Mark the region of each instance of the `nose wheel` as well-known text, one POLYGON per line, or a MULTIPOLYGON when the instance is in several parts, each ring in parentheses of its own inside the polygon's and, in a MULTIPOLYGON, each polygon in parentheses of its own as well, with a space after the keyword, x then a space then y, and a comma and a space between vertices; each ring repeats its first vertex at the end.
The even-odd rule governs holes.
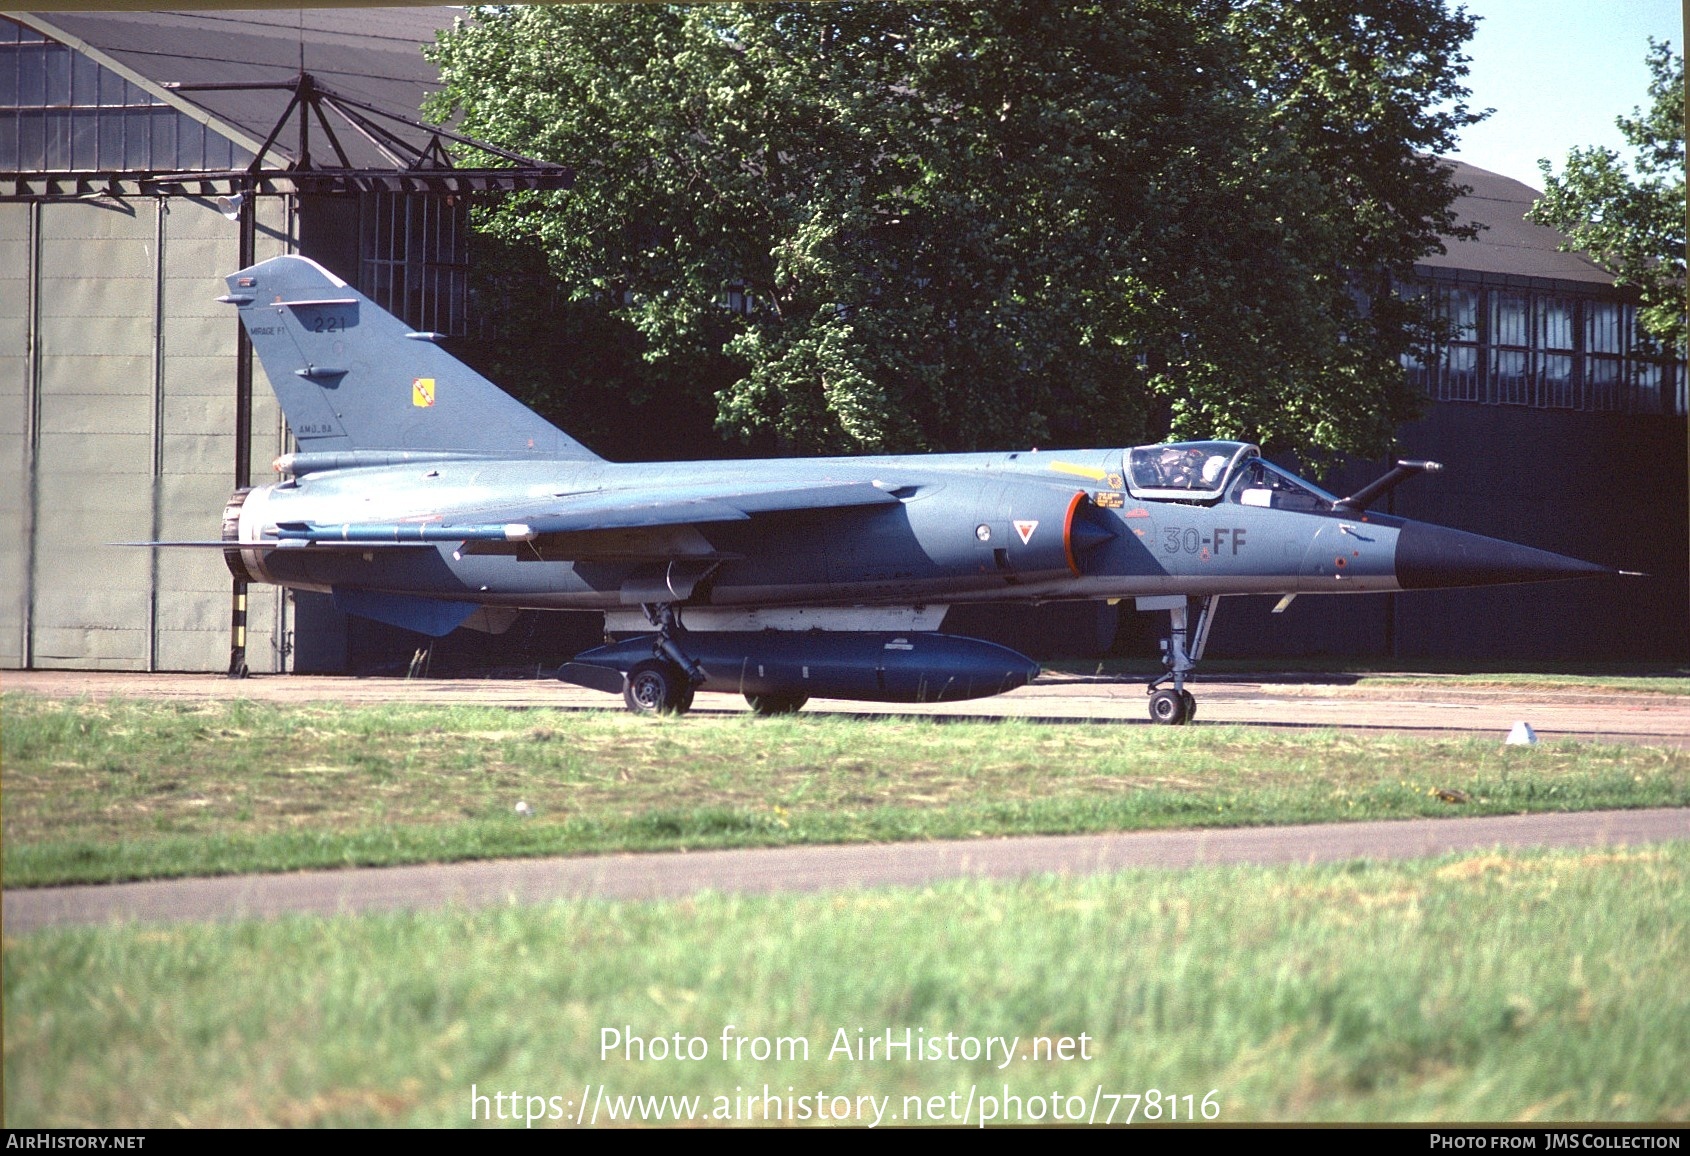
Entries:
POLYGON ((1149 700, 1149 710, 1151 719, 1157 723, 1167 725, 1179 725, 1187 721, 1188 715, 1184 694, 1180 691, 1169 689, 1153 691, 1149 700))
POLYGON ((1180 725, 1192 721, 1196 713, 1196 700, 1189 690, 1166 688, 1151 692, 1148 711, 1153 722, 1166 725, 1180 725))

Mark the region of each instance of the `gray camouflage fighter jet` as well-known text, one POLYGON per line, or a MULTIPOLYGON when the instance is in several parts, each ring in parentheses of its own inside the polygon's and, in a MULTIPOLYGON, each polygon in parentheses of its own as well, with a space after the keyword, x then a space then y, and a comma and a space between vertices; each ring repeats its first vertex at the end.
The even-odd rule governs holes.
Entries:
POLYGON ((1368 505, 1405 478, 1438 465, 1407 461, 1355 495, 1339 498, 1263 460, 1255 446, 1225 440, 1110 449, 750 461, 615 464, 600 458, 512 398, 313 261, 286 255, 231 274, 223 301, 236 306, 299 446, 275 463, 282 480, 233 495, 219 542, 175 543, 221 548, 237 579, 331 593, 342 610, 439 637, 460 625, 500 632, 522 608, 602 610, 615 642, 573 657, 560 678, 622 695, 636 713, 686 711, 696 690, 742 693, 760 714, 795 711, 811 696, 895 702, 938 702, 994 695, 1022 686, 1039 673, 1033 661, 994 643, 936 632, 948 606, 970 602, 1124 599, 1170 614, 1164 674, 1149 685, 1152 719, 1177 725, 1194 715, 1189 684, 1222 595, 1377 592, 1569 578, 1617 571, 1537 549, 1372 512, 1368 505))

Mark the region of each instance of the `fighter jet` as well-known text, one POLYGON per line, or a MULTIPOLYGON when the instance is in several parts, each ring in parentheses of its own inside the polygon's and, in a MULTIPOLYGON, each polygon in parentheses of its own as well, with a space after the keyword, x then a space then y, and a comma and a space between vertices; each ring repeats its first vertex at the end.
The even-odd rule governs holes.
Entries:
POLYGON ((280 481, 234 493, 218 541, 173 544, 219 547, 236 579, 329 593, 342 610, 438 637, 462 625, 498 633, 524 608, 603 611, 609 642, 562 665, 559 678, 620 695, 635 713, 684 713, 699 690, 740 694, 762 715, 797 711, 811 696, 890 702, 944 702, 1006 693, 1039 675, 1035 662, 996 643, 938 632, 947 608, 961 603, 1120 600, 1170 615, 1163 674, 1147 687, 1152 720, 1184 724, 1196 711, 1190 684, 1222 596, 1377 592, 1560 579, 1617 572, 1555 553, 1374 512, 1368 507, 1393 486, 1438 464, 1406 461, 1362 491, 1341 498, 1264 460, 1256 445, 1224 440, 1088 450, 629 464, 606 462, 453 357, 312 260, 285 255, 231 274, 222 301, 236 307, 299 446, 274 462, 280 481))

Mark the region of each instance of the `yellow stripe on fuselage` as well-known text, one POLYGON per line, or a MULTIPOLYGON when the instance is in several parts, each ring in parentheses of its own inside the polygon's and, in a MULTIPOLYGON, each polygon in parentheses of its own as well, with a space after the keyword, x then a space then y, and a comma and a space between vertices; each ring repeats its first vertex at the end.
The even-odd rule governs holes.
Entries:
POLYGON ((1094 480, 1103 480, 1108 477, 1106 470, 1059 461, 1050 463, 1048 468, 1054 471, 1082 477, 1094 480))

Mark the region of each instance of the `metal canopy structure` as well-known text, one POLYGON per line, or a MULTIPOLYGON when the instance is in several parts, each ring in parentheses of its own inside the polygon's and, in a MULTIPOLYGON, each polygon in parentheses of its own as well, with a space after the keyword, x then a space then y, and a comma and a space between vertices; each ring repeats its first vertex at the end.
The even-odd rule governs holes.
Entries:
POLYGON ((572 176, 566 167, 525 157, 420 120, 419 110, 440 79, 421 47, 463 15, 460 9, 422 8, 200 12, 9 12, 0 24, 0 43, 17 56, 15 87, 0 84, 0 201, 166 195, 410 193, 453 195, 482 191, 568 188, 572 176))
POLYGON ((239 185, 259 194, 364 192, 368 191, 458 193, 528 189, 565 189, 573 182, 573 171, 565 166, 539 161, 342 95, 320 84, 311 73, 301 72, 289 83, 167 84, 166 89, 186 94, 211 91, 288 92, 287 103, 251 165, 244 170, 159 174, 144 182, 154 191, 206 195, 225 192, 224 185, 239 185), (446 144, 469 147, 508 163, 504 168, 458 168, 446 144), (370 167, 357 164, 334 126, 338 122, 392 167, 370 167), (317 124, 334 162, 318 164, 312 153, 312 124, 317 124), (394 124, 425 135, 423 145, 393 129, 394 124), (292 121, 292 150, 278 146, 292 121))
POLYGON ((241 169, 147 173, 96 171, 0 173, 0 198, 150 195, 325 194, 380 191, 455 194, 488 191, 567 189, 573 182, 573 169, 541 161, 343 95, 321 84, 310 72, 301 72, 288 82, 164 83, 166 91, 187 95, 210 92, 287 94, 282 110, 250 164, 241 169), (455 164, 449 144, 476 150, 506 164, 499 167, 464 168, 455 164), (313 124, 321 137, 313 155, 313 124))

